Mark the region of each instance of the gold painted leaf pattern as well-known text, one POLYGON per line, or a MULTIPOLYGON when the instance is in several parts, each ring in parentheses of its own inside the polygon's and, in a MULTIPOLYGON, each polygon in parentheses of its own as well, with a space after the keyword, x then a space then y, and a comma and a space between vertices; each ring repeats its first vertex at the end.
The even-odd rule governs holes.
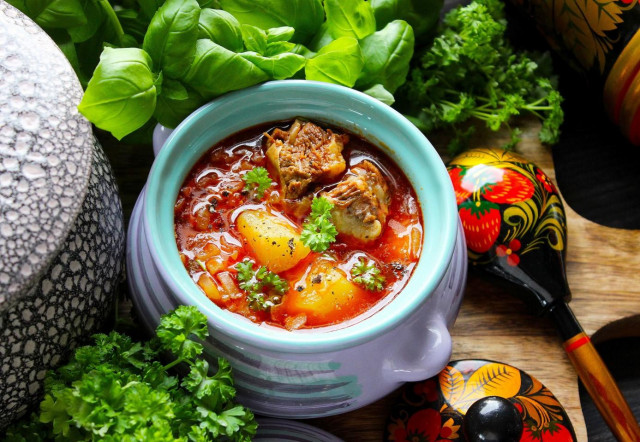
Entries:
POLYGON ((466 383, 464 390, 460 398, 456 403, 452 403, 453 407, 465 414, 469 407, 478 400, 487 396, 497 396, 505 398, 511 398, 518 394, 521 386, 521 378, 519 370, 513 367, 499 363, 488 363, 480 368, 471 375, 466 383))
POLYGON ((606 54, 612 47, 612 42, 605 32, 615 30, 622 21, 621 16, 623 12, 616 0, 543 0, 542 1, 553 1, 554 21, 557 33, 561 36, 566 47, 573 52, 582 66, 588 70, 597 63, 600 72, 604 71, 606 54))
POLYGON ((525 201, 510 205, 503 213, 503 218, 506 224, 513 227, 505 237, 503 241, 506 242, 516 238, 521 238, 531 230, 539 220, 539 209, 536 201, 530 200, 525 201))
POLYGON ((512 152, 503 149, 489 148, 477 148, 465 152, 455 157, 450 163, 450 165, 465 166, 471 167, 480 164, 484 164, 488 165, 495 164, 501 164, 511 162, 527 162, 520 156, 512 152))
POLYGON ((547 389, 535 378, 531 378, 533 385, 526 391, 515 398, 523 407, 525 420, 531 419, 540 427, 552 421, 559 421, 563 420, 562 407, 552 393, 547 389))
POLYGON ((445 401, 453 405, 458 401, 464 390, 465 382, 463 376, 455 367, 448 366, 439 373, 439 382, 442 395, 445 401))

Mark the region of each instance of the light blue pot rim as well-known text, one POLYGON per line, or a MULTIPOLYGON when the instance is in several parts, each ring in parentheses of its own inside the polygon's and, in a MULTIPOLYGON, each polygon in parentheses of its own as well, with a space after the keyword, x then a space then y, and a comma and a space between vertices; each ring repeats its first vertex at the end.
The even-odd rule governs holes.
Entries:
MULTIPOLYGON (((222 96, 194 111, 172 132, 153 164, 146 186, 144 201, 145 232, 151 254, 161 272, 160 276, 182 304, 196 306, 208 317, 214 340, 216 331, 223 333, 235 341, 274 351, 294 353, 312 353, 334 351, 366 342, 398 326, 421 307, 442 279, 450 263, 457 234, 457 213, 453 188, 442 160, 426 137, 411 123, 394 109, 367 95, 349 88, 327 83, 299 80, 286 80, 266 83, 222 96), (418 265, 404 290, 375 314, 350 326, 336 329, 317 329, 292 332, 260 326, 222 309, 211 302, 190 278, 181 262, 174 238, 173 207, 180 187, 186 175, 200 157, 216 142, 242 129, 220 134, 213 137, 203 129, 215 114, 224 115, 225 109, 232 111, 238 103, 289 100, 287 97, 297 97, 291 101, 299 104, 315 100, 348 109, 354 107, 354 120, 342 124, 336 121, 334 125, 361 131, 375 143, 376 133, 393 130, 396 134, 401 133, 416 146, 428 166, 428 170, 415 170, 421 165, 411 154, 394 145, 381 146, 404 170, 414 187, 421 205, 425 227, 423 247, 418 265), (429 188, 417 186, 415 182, 428 178, 429 188), (199 131, 195 137, 190 131, 199 131)), ((266 122, 289 119, 299 116, 332 122, 329 115, 317 116, 311 111, 304 116, 294 112, 287 118, 270 118, 246 123, 243 128, 266 122)), ((425 321, 440 313, 428 311, 425 321)))

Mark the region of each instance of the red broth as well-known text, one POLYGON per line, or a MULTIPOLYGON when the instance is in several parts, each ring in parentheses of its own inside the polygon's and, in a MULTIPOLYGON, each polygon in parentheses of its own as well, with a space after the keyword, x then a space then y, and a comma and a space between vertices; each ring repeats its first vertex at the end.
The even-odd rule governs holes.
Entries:
MULTIPOLYGON (((244 316, 257 323, 264 322, 289 329, 308 328, 338 324, 363 313, 387 296, 395 296, 405 286, 417 263, 421 250, 423 233, 421 212, 416 194, 402 171, 382 152, 366 140, 350 133, 342 153, 347 165, 346 170, 366 159, 377 166, 388 185, 390 198, 388 214, 381 234, 375 241, 364 243, 340 233, 327 250, 321 253, 311 252, 293 267, 277 274, 287 282, 287 293, 275 299, 281 302, 267 309, 254 308, 238 281, 237 264, 247 260, 253 261, 255 270, 262 265, 246 237, 239 231, 238 216, 244 210, 260 210, 270 212, 288 223, 299 233, 310 210, 295 210, 283 199, 277 173, 265 155, 266 133, 272 133, 275 128, 288 129, 293 121, 256 126, 237 133, 216 144, 192 169, 181 188, 175 204, 175 237, 182 261, 191 278, 218 307, 244 316), (361 284, 355 284, 351 268, 363 258, 376 264, 384 278, 383 290, 369 290, 361 284), (260 200, 244 189, 243 174, 259 166, 266 168, 273 182, 260 200), (306 290, 307 286, 315 284, 320 277, 308 278, 311 268, 323 274, 334 272, 339 284, 318 284, 319 290, 306 290)), ((317 184, 308 192, 316 195, 335 186, 341 176, 335 182, 317 184)), ((335 133, 347 133, 339 128, 335 133)))

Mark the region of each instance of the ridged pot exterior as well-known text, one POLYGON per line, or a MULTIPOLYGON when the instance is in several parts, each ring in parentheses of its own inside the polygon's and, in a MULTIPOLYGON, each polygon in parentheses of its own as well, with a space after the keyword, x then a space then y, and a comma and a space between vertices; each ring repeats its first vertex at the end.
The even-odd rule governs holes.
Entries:
MULTIPOLYGON (((392 330, 353 346, 325 352, 296 352, 278 351, 244 342, 217 327, 214 319, 209 319, 210 336, 205 344, 206 353, 213 362, 219 355, 229 360, 232 366, 239 401, 259 414, 272 417, 309 418, 328 416, 350 411, 368 404, 388 394, 404 382, 425 379, 437 374, 448 362, 451 351, 451 341, 447 329, 452 327, 459 309, 466 281, 467 257, 463 233, 460 229, 447 271, 435 290, 427 296, 419 308, 392 330)), ((155 329, 161 315, 178 307, 179 301, 157 260, 150 252, 143 211, 144 193, 138 199, 130 222, 127 243, 127 271, 129 288, 140 320, 149 331, 155 329)), ((376 320, 374 315, 367 320, 376 320)))

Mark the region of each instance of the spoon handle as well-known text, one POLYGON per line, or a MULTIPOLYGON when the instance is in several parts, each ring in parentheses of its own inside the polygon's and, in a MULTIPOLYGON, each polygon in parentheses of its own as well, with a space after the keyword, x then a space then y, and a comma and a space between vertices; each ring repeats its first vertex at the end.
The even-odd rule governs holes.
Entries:
POLYGON ((614 435, 619 441, 627 441, 640 442, 640 428, 628 404, 602 359, 570 309, 566 302, 561 301, 551 307, 550 312, 564 341, 563 346, 581 381, 601 414, 614 435))

